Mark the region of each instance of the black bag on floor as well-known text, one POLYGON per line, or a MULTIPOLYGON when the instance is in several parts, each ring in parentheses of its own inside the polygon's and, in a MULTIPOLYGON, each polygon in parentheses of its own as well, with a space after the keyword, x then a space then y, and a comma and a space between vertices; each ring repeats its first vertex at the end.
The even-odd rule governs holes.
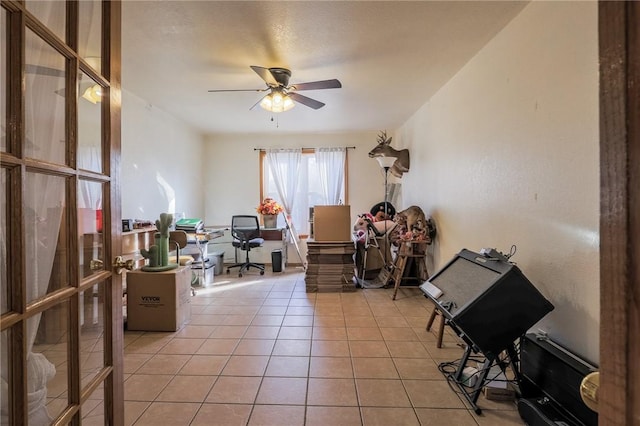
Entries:
POLYGON ((519 399, 517 405, 520 416, 525 423, 529 426, 583 426, 583 423, 575 421, 568 416, 554 403, 548 397, 540 397, 538 398, 523 398, 519 399))

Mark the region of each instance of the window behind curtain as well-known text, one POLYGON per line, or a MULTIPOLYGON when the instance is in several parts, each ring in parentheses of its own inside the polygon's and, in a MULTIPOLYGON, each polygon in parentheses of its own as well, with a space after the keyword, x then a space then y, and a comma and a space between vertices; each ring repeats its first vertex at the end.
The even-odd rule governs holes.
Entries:
MULTIPOLYGON (((292 222, 299 236, 309 235, 309 208, 318 205, 325 205, 322 188, 320 179, 321 175, 317 166, 315 152, 312 150, 304 150, 302 156, 300 167, 299 178, 296 197, 292 215, 292 222)), ((271 173, 266 156, 262 152, 261 159, 263 169, 262 184, 262 198, 271 197, 280 202, 273 176, 271 173)), ((345 190, 347 183, 347 175, 345 172, 345 177, 342 188, 340 199, 343 204, 348 204, 345 195, 345 190)), ((278 226, 282 227, 285 225, 283 217, 278 216, 278 226)))

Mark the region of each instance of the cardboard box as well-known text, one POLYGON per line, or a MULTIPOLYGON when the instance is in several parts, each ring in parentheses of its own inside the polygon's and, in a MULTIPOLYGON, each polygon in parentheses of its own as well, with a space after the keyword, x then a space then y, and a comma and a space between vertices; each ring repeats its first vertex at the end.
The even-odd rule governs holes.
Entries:
POLYGON ((487 400, 506 401, 511 401, 515 399, 516 395, 515 389, 510 385, 505 388, 500 388, 496 387, 488 386, 483 387, 483 391, 484 395, 487 400))
POLYGON ((346 205, 335 205, 331 206, 314 206, 314 219, 313 223, 314 229, 314 241, 343 242, 352 240, 352 228, 350 210, 350 206, 346 205))
POLYGON ((146 272, 138 270, 127 272, 127 330, 153 331, 176 331, 191 318, 191 266, 183 266, 176 269, 162 272, 146 272))
MULTIPOLYGON (((487 387, 503 389, 506 389, 509 383, 504 373, 498 365, 493 365, 490 369, 487 375, 487 380, 489 380, 486 385, 487 387)), ((484 363, 478 362, 478 370, 484 369, 484 363)))

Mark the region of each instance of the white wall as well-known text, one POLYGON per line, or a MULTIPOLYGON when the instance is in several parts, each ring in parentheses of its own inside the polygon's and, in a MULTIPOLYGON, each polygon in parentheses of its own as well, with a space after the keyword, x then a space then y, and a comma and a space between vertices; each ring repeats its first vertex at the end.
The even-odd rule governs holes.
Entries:
POLYGON ((357 148, 348 150, 349 196, 352 217, 354 222, 357 214, 368 211, 372 205, 384 199, 384 176, 376 161, 368 157, 368 152, 376 146, 377 132, 361 132, 363 133, 323 134, 304 134, 218 135, 207 137, 204 154, 210 167, 205 167, 206 215, 205 223, 214 226, 230 225, 232 214, 253 214, 260 200, 260 177, 259 152, 254 148, 278 148, 299 147, 312 148, 342 146, 353 146, 357 148))
POLYGON ((409 120, 396 133, 397 140, 411 151, 412 170, 403 181, 404 205, 418 204, 435 219, 439 233, 433 252, 433 262, 439 268, 463 248, 478 251, 483 247, 494 247, 506 254, 515 243, 518 252, 512 259, 539 290, 555 305, 555 309, 534 328, 546 329, 551 337, 593 362, 599 361, 599 192, 597 2, 532 2, 409 120))
POLYGON ((123 90, 122 115, 122 218, 156 220, 162 212, 185 213, 187 217, 204 217, 203 166, 203 138, 186 124, 128 91, 123 90))

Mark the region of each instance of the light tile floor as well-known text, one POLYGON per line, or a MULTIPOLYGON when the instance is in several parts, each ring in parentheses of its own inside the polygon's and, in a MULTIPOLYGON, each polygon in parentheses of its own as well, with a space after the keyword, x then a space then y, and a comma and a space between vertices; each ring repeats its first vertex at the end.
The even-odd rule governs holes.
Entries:
POLYGON ((401 287, 396 301, 392 301, 392 289, 362 289, 348 293, 306 293, 303 270, 290 267, 283 273, 266 273, 263 277, 252 271, 239 278, 235 275, 216 276, 213 286, 199 290, 192 300, 192 320, 176 332, 125 332, 125 417, 127 425, 266 425, 289 426, 389 425, 492 426, 523 425, 513 402, 488 401, 482 395, 477 402, 483 414, 475 414, 462 397, 451 388, 438 368, 439 363, 459 359, 463 352, 455 335, 448 330, 442 348, 436 349, 435 335, 424 330, 432 305, 417 288, 401 287))

